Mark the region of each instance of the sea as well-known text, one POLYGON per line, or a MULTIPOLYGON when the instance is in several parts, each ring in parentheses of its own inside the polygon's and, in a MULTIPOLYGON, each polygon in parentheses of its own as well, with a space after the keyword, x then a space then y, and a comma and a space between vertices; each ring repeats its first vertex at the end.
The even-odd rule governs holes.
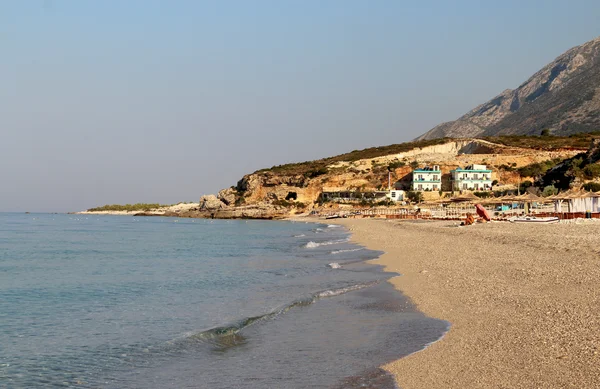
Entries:
POLYGON ((395 388, 393 379, 378 366, 418 351, 441 338, 448 328, 447 322, 426 317, 387 281, 401 275, 382 271, 382 267, 367 261, 382 254, 349 242, 349 231, 337 225, 282 221, 220 220, 92 215, 0 213, 0 388, 211 388, 395 388))

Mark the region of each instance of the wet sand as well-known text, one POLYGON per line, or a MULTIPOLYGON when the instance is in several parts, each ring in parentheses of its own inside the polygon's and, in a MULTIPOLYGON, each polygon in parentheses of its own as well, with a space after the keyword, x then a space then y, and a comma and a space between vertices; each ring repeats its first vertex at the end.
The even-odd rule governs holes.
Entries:
POLYGON ((418 222, 363 219, 338 219, 334 222, 351 228, 353 240, 372 249, 386 251, 376 262, 402 275, 391 280, 394 286, 403 292, 428 316, 449 321, 452 328, 442 339, 422 351, 383 366, 403 389, 426 388, 600 388, 600 223, 588 222, 580 224, 520 225, 505 223, 480 224, 468 227, 456 227, 457 222, 418 222))

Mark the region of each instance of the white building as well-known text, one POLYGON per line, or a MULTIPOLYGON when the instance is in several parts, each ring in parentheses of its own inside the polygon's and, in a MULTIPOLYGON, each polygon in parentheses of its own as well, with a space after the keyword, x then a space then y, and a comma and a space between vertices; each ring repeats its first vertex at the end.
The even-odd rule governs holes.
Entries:
POLYGON ((404 201, 405 193, 403 190, 389 190, 386 196, 386 197, 392 201, 404 201))
POLYGON ((442 174, 439 165, 434 165, 431 167, 426 167, 422 169, 413 170, 413 176, 412 189, 415 191, 437 191, 441 190, 442 174))
POLYGON ((488 191, 492 189, 492 170, 487 169, 486 165, 478 165, 474 164, 462 169, 461 167, 451 171, 452 176, 453 190, 463 190, 484 191, 488 191))

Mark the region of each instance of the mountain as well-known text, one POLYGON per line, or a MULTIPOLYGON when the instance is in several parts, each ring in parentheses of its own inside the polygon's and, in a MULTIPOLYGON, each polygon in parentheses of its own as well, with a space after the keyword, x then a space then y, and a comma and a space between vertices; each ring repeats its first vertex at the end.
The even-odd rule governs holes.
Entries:
POLYGON ((455 138, 506 135, 540 135, 543 129, 554 135, 568 135, 580 132, 588 132, 600 130, 600 37, 593 40, 569 50, 539 71, 516 89, 508 89, 489 101, 477 107, 455 121, 442 123, 416 139, 423 140, 450 137, 455 138))

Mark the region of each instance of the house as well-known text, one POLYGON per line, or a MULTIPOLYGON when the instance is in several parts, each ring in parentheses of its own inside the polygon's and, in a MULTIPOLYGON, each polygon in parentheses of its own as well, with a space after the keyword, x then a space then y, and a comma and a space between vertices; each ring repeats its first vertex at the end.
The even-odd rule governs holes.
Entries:
POLYGON ((417 191, 437 191, 441 190, 442 186, 442 174, 439 165, 434 165, 430 167, 425 167, 421 169, 417 169, 413 170, 412 190, 417 191))
POLYGON ((486 165, 480 165, 474 164, 466 167, 464 169, 459 167, 456 169, 451 171, 452 178, 453 190, 463 190, 484 191, 488 191, 492 189, 492 170, 487 169, 486 165))
POLYGON ((394 201, 404 201, 405 193, 403 190, 391 189, 387 192, 386 196, 389 200, 394 201))

